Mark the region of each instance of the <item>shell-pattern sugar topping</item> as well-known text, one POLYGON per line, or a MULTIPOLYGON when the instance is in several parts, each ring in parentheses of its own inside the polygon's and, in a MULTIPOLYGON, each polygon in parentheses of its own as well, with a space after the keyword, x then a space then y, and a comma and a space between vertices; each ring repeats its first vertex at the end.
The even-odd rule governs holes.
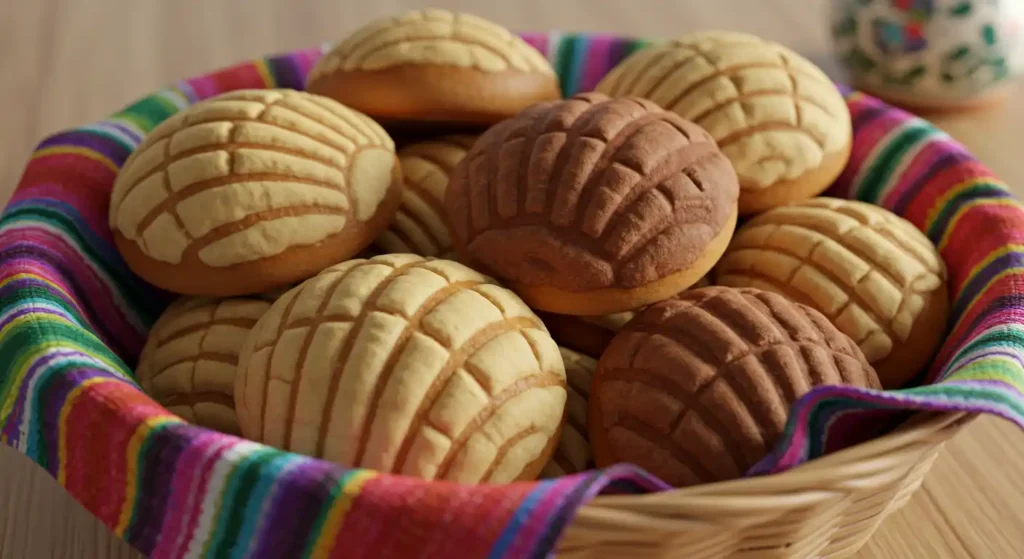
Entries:
POLYGON ((136 368, 136 378, 147 393, 170 411, 191 422, 232 434, 239 434, 234 408, 233 392, 236 368, 240 349, 247 336, 260 317, 270 308, 276 294, 263 296, 232 299, 217 299, 183 296, 170 305, 153 326, 136 368))
POLYGON ((541 472, 541 477, 555 477, 577 473, 585 470, 591 466, 592 457, 589 444, 587 427, 588 409, 588 398, 592 376, 597 366, 597 361, 593 358, 559 346, 565 368, 567 379, 566 423, 563 427, 559 443, 552 458, 541 472))
POLYGON ((485 72, 519 71, 555 75, 551 65, 539 51, 500 25, 473 15, 437 9, 411 11, 399 16, 380 19, 360 28, 340 43, 320 60, 311 71, 308 80, 314 81, 335 71, 378 70, 405 64, 431 64, 469 68, 485 72))
POLYGON ((857 342, 871 363, 884 358, 896 344, 907 340, 930 294, 945 285, 946 269, 941 257, 930 241, 908 221, 882 208, 867 203, 829 198, 819 198, 770 210, 753 219, 737 231, 729 248, 715 269, 716 284, 756 287, 781 293, 814 307, 827 316, 845 333, 857 342))
POLYGON ((366 260, 351 260, 328 269, 282 297, 258 324, 244 349, 236 393, 240 419, 245 435, 268 444, 346 464, 421 477, 465 481, 511 481, 530 463, 540 458, 560 423, 566 396, 565 370, 557 347, 538 318, 520 299, 488 278, 455 262, 391 253, 366 260))
POLYGON ((857 347, 818 312, 769 291, 711 287, 683 293, 679 298, 655 305, 642 312, 622 330, 602 356, 590 396, 600 402, 601 428, 617 459, 643 458, 642 466, 670 484, 680 486, 738 477, 766 454, 783 431, 791 404, 814 385, 843 384, 879 388, 879 380, 857 347))
POLYGON ((730 32, 704 32, 649 47, 634 53, 603 78, 595 90, 614 96, 633 95, 653 100, 661 106, 695 122, 709 131, 732 162, 745 188, 758 188, 793 179, 820 166, 827 155, 841 153, 851 140, 851 119, 843 98, 830 78, 815 65, 785 46, 742 33, 730 32))
POLYGON ((427 256, 447 257, 452 254, 453 248, 443 204, 445 191, 453 170, 473 145, 476 137, 468 135, 452 135, 406 146, 398 151, 405 187, 402 194, 402 202, 390 227, 377 238, 376 243, 384 251, 394 253, 411 253, 427 256))
POLYGON ((457 243, 463 243, 471 257, 504 276, 531 285, 548 285, 576 291, 614 286, 636 287, 690 266, 733 215, 739 187, 731 167, 705 130, 647 101, 633 98, 610 99, 599 93, 585 93, 563 101, 538 104, 484 132, 453 174, 446 196, 446 207, 457 243))
POLYGON ((156 127, 126 161, 112 188, 109 225, 153 259, 173 264, 181 262, 186 254, 195 254, 208 266, 225 266, 271 256, 299 244, 312 244, 343 230, 352 221, 364 222, 374 215, 390 184, 395 145, 386 132, 370 118, 329 99, 293 90, 242 90, 207 99, 175 115, 156 127))

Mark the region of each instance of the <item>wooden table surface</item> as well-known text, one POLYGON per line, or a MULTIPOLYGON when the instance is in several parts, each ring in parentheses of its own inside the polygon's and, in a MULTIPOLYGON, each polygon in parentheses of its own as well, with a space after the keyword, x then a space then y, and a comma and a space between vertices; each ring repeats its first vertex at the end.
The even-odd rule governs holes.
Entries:
MULTIPOLYGON (((506 1, 436 0, 432 3, 410 0, 266 0, 143 2, 135 1, 37 0, 33 2, 4 1, 0 9, 0 177, 0 206, 6 203, 33 146, 46 135, 65 127, 94 121, 173 80, 257 56, 333 41, 369 19, 409 8, 434 6, 472 12, 518 30, 579 30, 664 38, 700 28, 728 28, 751 32, 783 43, 807 55, 834 76, 842 77, 829 54, 826 2, 818 0, 613 0, 510 0, 506 1)), ((904 559, 970 558, 1005 559, 1024 557, 1024 435, 1002 420, 981 419, 949 443, 923 487, 902 511, 890 518, 857 557, 904 559)), ((131 549, 110 534, 37 467, 9 448, 0 447, 0 559, 137 557, 131 549), (69 543, 79 548, 68 555, 69 543)), ((1019 131, 1024 122, 1024 89, 1008 105, 989 112, 941 118, 935 122, 965 144, 1024 197, 1024 166, 1020 165, 1019 131)))

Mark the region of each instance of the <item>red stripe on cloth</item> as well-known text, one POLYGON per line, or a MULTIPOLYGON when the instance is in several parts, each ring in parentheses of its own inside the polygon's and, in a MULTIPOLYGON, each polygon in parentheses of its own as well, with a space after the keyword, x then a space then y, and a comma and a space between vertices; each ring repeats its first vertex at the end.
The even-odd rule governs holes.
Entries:
POLYGON ((461 559, 487 557, 492 546, 535 484, 523 483, 508 485, 463 485, 446 482, 427 483, 418 479, 396 476, 378 476, 366 483, 344 519, 333 548, 332 557, 378 557, 392 559, 432 557, 457 557, 461 559), (380 518, 401 519, 395 523, 381 523, 380 518))

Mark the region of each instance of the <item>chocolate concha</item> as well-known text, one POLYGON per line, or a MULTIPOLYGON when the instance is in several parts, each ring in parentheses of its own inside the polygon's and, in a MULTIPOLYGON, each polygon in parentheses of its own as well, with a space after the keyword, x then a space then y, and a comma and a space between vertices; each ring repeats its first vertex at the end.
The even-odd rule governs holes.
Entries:
POLYGON ((732 168, 705 130, 647 101, 630 98, 611 99, 599 93, 584 93, 562 101, 537 104, 483 133, 453 173, 446 193, 445 206, 459 259, 500 279, 535 309, 565 314, 598 315, 634 309, 664 299, 692 285, 711 268, 726 246, 734 228, 738 185, 732 168))
POLYGON ((604 467, 617 462, 633 462, 673 486, 686 486, 740 477, 769 452, 782 434, 791 405, 814 386, 843 384, 878 389, 880 381, 856 344, 817 311, 769 291, 715 286, 689 291, 672 300, 650 306, 626 325, 601 357, 591 388, 588 428, 597 466, 604 467))
POLYGON ((823 71, 807 59, 783 45, 745 33, 713 30, 694 33, 642 49, 627 57, 601 80, 595 90, 614 96, 635 96, 647 98, 708 130, 736 169, 741 185, 739 214, 748 215, 782 204, 812 197, 825 190, 838 177, 848 160, 852 142, 852 125, 848 107, 838 89, 823 71))
POLYGON ((269 293, 256 297, 224 299, 184 296, 171 303, 152 326, 135 371, 136 378, 145 392, 171 412, 194 424, 231 434, 240 434, 235 411, 233 392, 239 352, 249 332, 280 293, 269 293))
POLYGON ((375 243, 384 253, 408 253, 450 259, 455 257, 443 206, 444 196, 451 173, 472 146, 477 137, 469 135, 451 135, 406 146, 397 151, 405 186, 402 195, 402 202, 389 228, 380 234, 375 243))
POLYGON ((587 431, 588 397, 592 376, 598 363, 595 359, 563 347, 559 347, 566 373, 567 383, 566 417, 558 445, 551 459, 541 472, 540 477, 551 478, 578 473, 592 467, 592 456, 587 431))
POLYGON ((750 286, 781 293, 824 313, 838 328, 856 341, 886 388, 899 388, 927 366, 944 339, 948 312, 947 271, 940 255, 930 240, 907 220, 881 207, 858 201, 822 197, 770 210, 741 226, 714 272, 717 285, 750 286))
POLYGON ((155 127, 125 162, 113 185, 109 217, 115 241, 127 264, 146 281, 170 291, 192 295, 229 296, 259 293, 306 279, 328 266, 351 257, 370 244, 389 223, 400 201, 401 175, 391 138, 372 120, 329 99, 297 90, 237 90, 200 102, 180 112, 155 127))
POLYGON ((556 99, 561 97, 557 76, 545 56, 521 38, 500 25, 475 15, 439 9, 409 10, 397 16, 378 19, 360 28, 340 42, 316 63, 307 77, 306 90, 330 97, 387 123, 453 123, 490 125, 514 114, 531 103, 556 99))
POLYGON ((501 482, 535 478, 552 454, 559 437, 566 400, 566 378, 562 358, 542 323, 518 297, 483 275, 460 264, 408 254, 387 254, 367 260, 352 260, 327 269, 284 295, 256 325, 242 352, 236 389, 237 410, 243 434, 248 438, 291 451, 319 457, 352 467, 459 482, 501 482))

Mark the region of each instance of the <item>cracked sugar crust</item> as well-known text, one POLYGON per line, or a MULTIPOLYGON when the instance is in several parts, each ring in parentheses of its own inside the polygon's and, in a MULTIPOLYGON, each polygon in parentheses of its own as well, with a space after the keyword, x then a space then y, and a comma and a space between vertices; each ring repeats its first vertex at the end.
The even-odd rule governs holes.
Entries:
POLYGON ((782 45, 743 33, 709 31, 694 34, 643 49, 629 56, 601 80, 595 89, 615 97, 630 95, 646 98, 706 128, 734 165, 744 189, 761 189, 783 181, 794 180, 826 164, 828 155, 841 155, 851 142, 852 128, 848 107, 834 84, 823 71, 800 55, 782 45))
POLYGON ((869 361, 875 363, 895 352, 908 350, 930 355, 935 348, 905 346, 917 326, 942 330, 945 324, 923 325, 917 323, 933 303, 933 296, 938 290, 944 298, 947 272, 939 253, 927 237, 906 220, 883 208, 862 202, 823 197, 774 209, 757 216, 738 230, 730 246, 714 271, 717 285, 749 286, 778 292, 813 307, 824 314, 842 331, 856 341, 869 361))
POLYGON ((310 72, 307 81, 312 82, 336 71, 379 70, 406 64, 428 64, 469 68, 488 73, 515 71, 554 76, 554 71, 545 57, 536 49, 503 27, 480 17, 437 9, 412 10, 401 15, 377 20, 355 31, 321 59, 310 72))
POLYGON ((651 306, 626 325, 600 359, 591 393, 591 434, 599 467, 617 461, 633 462, 672 485, 685 486, 740 477, 771 449, 783 432, 790 405, 816 385, 843 384, 878 389, 878 377, 856 345, 816 310, 789 300, 775 293, 748 288, 708 287, 683 293, 679 298, 651 306))
POLYGON ((193 105, 156 126, 127 160, 113 185, 110 212, 110 228, 137 246, 146 257, 169 265, 197 259, 210 267, 226 267, 277 255, 292 247, 312 245, 373 219, 391 187, 394 161, 394 142, 374 120, 324 97, 291 90, 243 90, 224 94, 193 105))
POLYGON ((446 258, 453 256, 453 247, 443 206, 444 196, 451 173, 472 146, 477 137, 470 135, 451 135, 409 145, 397 151, 405 187, 402 193, 402 201, 390 226, 374 242, 386 253, 409 253, 446 258))
POLYGON ((566 376, 561 356, 543 324, 520 299, 485 276, 458 263, 405 254, 350 261, 331 267, 285 294, 258 323, 243 348, 236 390, 239 419, 244 435, 267 444, 353 466, 422 477, 467 482, 506 482, 522 477, 535 477, 550 455, 561 424, 566 398, 566 376))
POLYGON ((453 173, 444 202, 457 250, 489 273, 527 285, 542 285, 578 292, 610 287, 638 287, 683 270, 699 259, 710 241, 716 237, 735 212, 739 186, 731 166, 705 130, 645 100, 630 98, 610 99, 599 93, 584 93, 562 101, 538 103, 483 133, 453 173))
POLYGON ((563 347, 558 347, 565 367, 567 379, 567 395, 565 421, 558 445, 553 456, 541 472, 541 478, 551 478, 578 473, 592 467, 592 456, 587 431, 588 396, 593 373, 597 366, 597 361, 593 358, 563 347))
POLYGON ((220 299, 184 296, 169 305, 152 327, 135 371, 137 380, 148 395, 171 412, 192 423, 230 434, 240 434, 234 409, 233 391, 239 351, 246 337, 258 320, 269 308, 279 293, 269 293, 261 296, 230 299, 220 299))

